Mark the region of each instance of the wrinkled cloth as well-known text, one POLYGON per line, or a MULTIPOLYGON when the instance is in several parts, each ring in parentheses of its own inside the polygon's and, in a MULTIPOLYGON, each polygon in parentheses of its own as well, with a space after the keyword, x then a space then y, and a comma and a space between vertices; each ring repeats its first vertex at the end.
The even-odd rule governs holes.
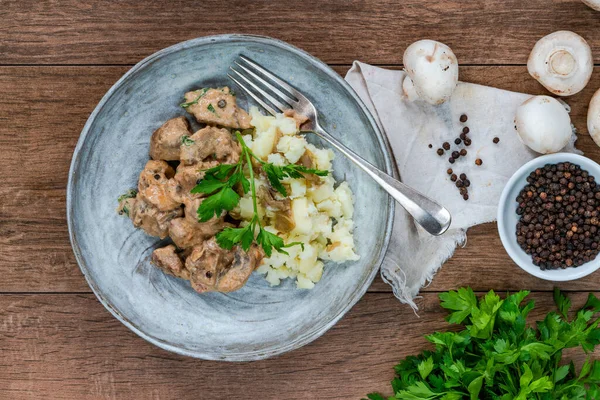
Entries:
MULTIPOLYGON (((382 279, 392 286, 395 296, 402 302, 417 308, 414 300, 420 289, 431 281, 444 262, 452 256, 457 246, 465 242, 467 229, 472 226, 496 220, 498 200, 507 181, 519 167, 539 155, 521 143, 514 126, 514 118, 517 107, 532 96, 475 84, 459 82, 450 100, 441 105, 433 106, 421 101, 410 102, 402 93, 402 82, 406 75, 403 71, 383 69, 355 61, 345 78, 370 110, 382 131, 386 134, 394 155, 400 177, 403 182, 445 206, 452 215, 452 227, 444 234, 436 238, 423 230, 401 206, 397 205, 391 241, 381 271, 382 279), (457 176, 464 172, 470 181, 469 198, 466 202, 446 172, 450 167, 457 176), (455 141, 466 125, 470 130, 468 136, 472 141, 471 146, 455 145, 455 141), (451 165, 448 160, 452 151, 466 148, 469 153, 451 165), (451 144, 451 149, 440 156, 436 153, 445 141, 451 144), (462 114, 469 118, 464 124, 459 119, 462 114), (477 157, 483 161, 481 167, 474 164, 477 157), (497 145, 492 142, 495 136, 501 139, 497 145)), ((574 147, 576 136, 574 132, 571 141, 563 151, 578 152, 574 147)))

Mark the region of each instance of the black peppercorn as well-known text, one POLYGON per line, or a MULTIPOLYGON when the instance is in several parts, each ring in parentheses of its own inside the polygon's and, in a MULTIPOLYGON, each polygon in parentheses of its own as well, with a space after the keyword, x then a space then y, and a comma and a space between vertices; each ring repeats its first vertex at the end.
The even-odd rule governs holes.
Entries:
POLYGON ((431 148, 434 146, 431 144, 429 144, 428 147, 431 148))
POLYGON ((461 149, 459 153, 462 156, 466 156, 467 154, 467 150, 465 149, 461 149))
POLYGON ((460 153, 457 151, 453 151, 452 154, 451 154, 454 159, 458 159, 460 157, 460 153))
POLYGON ((494 137, 493 142, 494 143, 496 144, 499 143, 500 139, 498 137, 494 137))
POLYGON ((469 127, 464 127, 462 131, 464 134, 468 134, 470 131, 469 127))
POLYGON ((463 123, 465 122, 469 119, 468 118, 466 114, 462 114, 460 117, 459 121, 463 123))
POLYGON ((450 181, 456 182, 457 180, 457 176, 456 174, 452 174, 450 178, 452 180, 450 181))
POLYGON ((450 167, 448 170, 447 168, 447 173, 448 175, 452 175, 453 173, 453 171, 450 167))
POLYGON ((455 159, 452 157, 451 156, 448 160, 451 164, 455 163, 455 159))
POLYGON ((450 148, 450 144, 448 142, 444 142, 442 146, 444 150, 449 150, 450 148))
POLYGON ((457 146, 458 145, 463 141, 459 138, 456 138, 454 142, 457 146))
POLYGON ((479 158, 478 157, 475 161, 475 163, 477 166, 481 166, 482 164, 482 160, 479 158))
POLYGON ((440 148, 437 150, 437 154, 440 156, 442 156, 444 154, 444 150, 440 148))
POLYGON ((460 177, 460 179, 464 181, 467 178, 465 173, 461 173, 459 177, 460 177))
POLYGON ((597 225, 600 206, 600 188, 589 174, 577 165, 569 163, 546 164, 534 171, 527 177, 527 184, 521 191, 517 197, 518 206, 516 210, 519 220, 516 228, 517 242, 522 249, 532 257, 533 263, 543 269, 554 269, 580 266, 594 259, 600 251, 597 225))
POLYGON ((471 143, 471 139, 467 138, 464 142, 465 146, 470 146, 472 142, 471 143))

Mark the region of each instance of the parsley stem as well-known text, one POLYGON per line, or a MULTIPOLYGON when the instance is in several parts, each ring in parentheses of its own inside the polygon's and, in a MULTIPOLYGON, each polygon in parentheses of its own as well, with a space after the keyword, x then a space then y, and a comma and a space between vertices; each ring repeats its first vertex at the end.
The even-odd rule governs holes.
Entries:
POLYGON ((250 177, 251 190, 253 203, 253 208, 254 214, 253 221, 255 218, 257 223, 260 229, 262 229, 262 225, 259 218, 258 214, 258 210, 255 184, 253 167, 250 156, 251 152, 245 143, 238 130, 236 133, 237 138, 241 145, 243 154, 246 158, 248 165, 250 177))

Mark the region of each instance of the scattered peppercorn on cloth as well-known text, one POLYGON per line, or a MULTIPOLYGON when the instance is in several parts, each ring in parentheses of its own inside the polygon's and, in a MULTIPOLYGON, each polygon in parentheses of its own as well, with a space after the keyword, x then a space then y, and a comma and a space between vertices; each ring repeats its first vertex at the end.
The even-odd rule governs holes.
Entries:
MULTIPOLYGON (((429 283, 445 261, 452 256, 457 246, 466 242, 467 228, 496 220, 498 200, 505 185, 514 172, 525 163, 539 155, 521 143, 514 126, 514 118, 517 107, 532 95, 512 92, 475 84, 459 82, 450 100, 441 105, 433 106, 421 101, 410 102, 403 94, 402 82, 406 75, 403 71, 383 69, 355 61, 345 78, 369 108, 382 131, 386 134, 394 154, 400 177, 403 182, 442 204, 452 213, 451 229, 439 237, 432 236, 423 230, 401 206, 397 205, 391 241, 381 271, 382 279, 392 286, 395 296, 402 302, 417 308, 414 300, 421 288, 429 283), (470 182, 468 197, 465 201, 447 172, 449 167, 457 175, 464 173, 470 182), (470 146, 454 143, 465 127, 469 128, 470 146), (467 154, 458 158, 452 165, 449 161, 452 151, 467 150, 467 154), (441 156, 437 153, 445 141, 452 146, 441 156), (468 116, 465 122, 459 121, 462 115, 468 116), (481 159, 482 165, 476 165, 476 159, 481 159), (493 143, 496 136, 500 142, 493 143)), ((576 133, 563 151, 580 153, 574 146, 576 133)))

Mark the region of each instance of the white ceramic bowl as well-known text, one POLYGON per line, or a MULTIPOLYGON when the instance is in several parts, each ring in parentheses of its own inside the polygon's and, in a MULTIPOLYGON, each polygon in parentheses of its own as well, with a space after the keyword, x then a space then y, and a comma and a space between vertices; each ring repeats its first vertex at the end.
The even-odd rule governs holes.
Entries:
POLYGON ((595 177, 596 181, 600 183, 600 165, 588 158, 570 153, 557 153, 539 157, 523 165, 510 179, 504 189, 500 198, 497 218, 500 237, 505 249, 514 262, 527 272, 539 278, 552 281, 568 281, 578 279, 586 276, 597 270, 600 266, 600 255, 593 260, 578 267, 554 270, 542 270, 532 262, 531 256, 525 253, 517 243, 516 232, 516 227, 519 217, 516 212, 517 204, 516 199, 519 193, 527 183, 526 179, 531 172, 548 164, 554 164, 562 162, 568 162, 579 165, 582 169, 588 171, 590 175, 595 177))

